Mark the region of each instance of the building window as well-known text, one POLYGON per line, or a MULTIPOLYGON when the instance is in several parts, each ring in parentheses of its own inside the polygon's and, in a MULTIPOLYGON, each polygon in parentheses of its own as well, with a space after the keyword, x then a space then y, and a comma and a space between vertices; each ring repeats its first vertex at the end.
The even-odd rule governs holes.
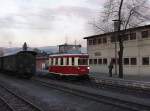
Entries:
POLYGON ((112 58, 111 60, 113 64, 116 64, 116 60, 118 65, 119 60, 118 62, 118 58, 114 59, 116 58, 112 58))
POLYGON ((142 60, 142 64, 145 65, 149 65, 149 57, 143 57, 142 60))
POLYGON ((143 31, 141 32, 142 38, 148 38, 148 29, 147 31, 143 31))
POLYGON ((126 34, 122 35, 124 41, 127 41, 129 38, 129 34, 126 34))
POLYGON ((137 62, 136 58, 130 58, 131 62, 131 65, 136 65, 137 63, 137 62))
POLYGON ((96 45, 96 39, 93 39, 93 45, 96 45))
POLYGON ((136 33, 131 33, 130 36, 130 40, 135 40, 136 38, 136 33))
POLYGON ((94 64, 97 64, 97 59, 94 59, 94 64))
POLYGON ((111 42, 115 42, 115 36, 111 36, 111 42))
POLYGON ((88 44, 91 45, 93 44, 93 40, 87 40, 89 41, 88 44))
POLYGON ((103 60, 103 64, 107 64, 107 59, 105 57, 103 60))
POLYGON ((102 39, 100 37, 98 40, 98 44, 101 44, 102 43, 102 39))
POLYGON ((93 59, 89 59, 89 64, 93 64, 93 59))
POLYGON ((102 64, 102 59, 98 59, 98 64, 102 64))
POLYGON ((124 65, 129 65, 129 58, 124 58, 124 65))
POLYGON ((107 43, 107 38, 105 38, 107 37, 103 38, 103 43, 107 43))
POLYGON ((118 42, 118 39, 117 38, 119 37, 115 36, 111 36, 111 42, 118 42))

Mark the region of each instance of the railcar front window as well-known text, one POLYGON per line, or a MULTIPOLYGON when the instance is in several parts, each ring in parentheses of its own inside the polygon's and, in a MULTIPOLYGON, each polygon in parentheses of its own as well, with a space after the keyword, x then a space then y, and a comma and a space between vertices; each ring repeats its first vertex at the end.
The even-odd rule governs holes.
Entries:
POLYGON ((79 59, 78 62, 79 65, 88 65, 88 59, 79 59))

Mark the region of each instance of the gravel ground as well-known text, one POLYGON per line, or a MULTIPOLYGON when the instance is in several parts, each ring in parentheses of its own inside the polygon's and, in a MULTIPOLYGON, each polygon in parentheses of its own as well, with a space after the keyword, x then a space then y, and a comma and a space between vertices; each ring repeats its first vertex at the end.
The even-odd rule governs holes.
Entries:
POLYGON ((5 83, 6 86, 9 87, 17 92, 21 95, 33 102, 37 105, 41 107, 43 110, 48 111, 130 111, 128 110, 122 109, 114 106, 108 105, 102 103, 98 103, 94 101, 77 96, 73 95, 63 92, 59 91, 55 89, 51 89, 46 87, 44 87, 30 80, 23 80, 25 79, 20 80, 15 78, 7 77, 0 75, 0 83, 5 83))

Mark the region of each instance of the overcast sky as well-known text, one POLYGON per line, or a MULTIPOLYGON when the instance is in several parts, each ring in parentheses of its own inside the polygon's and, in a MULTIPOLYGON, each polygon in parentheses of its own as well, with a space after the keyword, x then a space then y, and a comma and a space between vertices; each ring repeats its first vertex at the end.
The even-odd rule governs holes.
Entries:
POLYGON ((74 43, 75 40, 79 43, 85 46, 86 42, 86 41, 83 40, 83 37, 91 35, 93 33, 88 23, 97 15, 98 15, 102 7, 104 0, 0 0, 0 47, 5 46, 19 46, 23 44, 26 41, 31 47, 36 46, 52 46, 61 44, 67 41, 69 43, 74 43))

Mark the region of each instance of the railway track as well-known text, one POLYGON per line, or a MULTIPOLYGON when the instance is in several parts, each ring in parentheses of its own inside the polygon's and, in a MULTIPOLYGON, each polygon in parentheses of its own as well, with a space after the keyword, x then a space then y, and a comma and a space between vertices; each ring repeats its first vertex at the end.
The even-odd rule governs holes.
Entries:
POLYGON ((129 111, 150 111, 150 105, 149 101, 145 100, 145 99, 133 97, 128 95, 124 95, 111 93, 105 91, 92 89, 92 88, 80 86, 79 85, 75 85, 67 83, 61 81, 59 82, 54 80, 41 78, 34 78, 31 80, 35 81, 40 84, 44 86, 56 89, 68 93, 82 97, 98 102, 110 105, 124 109, 127 109, 129 111))
POLYGON ((150 83, 141 82, 137 81, 125 80, 110 78, 98 78, 90 77, 90 79, 89 80, 85 79, 87 80, 81 79, 80 80, 74 79, 75 80, 57 78, 52 76, 47 76, 49 77, 42 76, 42 78, 47 78, 51 80, 59 81, 71 84, 83 86, 90 87, 96 89, 100 89, 109 91, 113 92, 117 92, 122 94, 122 93, 124 94, 131 95, 136 97, 147 98, 150 96, 150 83))
POLYGON ((0 87, 0 101, 4 101, 2 102, 6 104, 5 105, 4 108, 5 106, 7 110, 5 111, 9 110, 7 111, 42 111, 41 109, 26 99, 18 95, 14 92, 7 88, 1 84, 0 87))
POLYGON ((13 109, 7 102, 6 103, 4 99, 0 97, 0 105, 1 111, 16 111, 14 110, 13 109))

